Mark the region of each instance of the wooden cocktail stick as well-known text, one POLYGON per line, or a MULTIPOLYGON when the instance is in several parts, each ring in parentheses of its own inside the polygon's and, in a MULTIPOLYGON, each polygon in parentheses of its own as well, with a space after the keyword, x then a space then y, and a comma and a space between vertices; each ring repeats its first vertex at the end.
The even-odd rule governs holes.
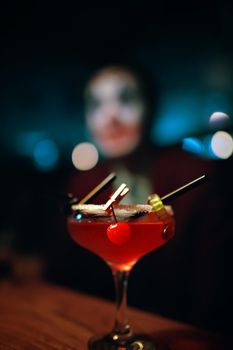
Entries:
POLYGON ((93 200, 93 198, 107 186, 111 184, 114 179, 115 181, 116 175, 115 173, 111 173, 102 181, 92 190, 83 198, 79 201, 79 204, 84 204, 91 200, 93 200))
POLYGON ((187 192, 192 189, 198 186, 202 183, 207 181, 207 179, 208 179, 206 175, 202 175, 202 176, 192 181, 177 189, 173 191, 162 197, 161 198, 161 199, 164 204, 168 203, 172 200, 178 197, 182 194, 187 192))
POLYGON ((111 207, 113 203, 119 203, 123 198, 129 191, 129 188, 124 184, 125 183, 121 184, 115 192, 111 195, 109 199, 105 204, 103 209, 106 211, 111 207))

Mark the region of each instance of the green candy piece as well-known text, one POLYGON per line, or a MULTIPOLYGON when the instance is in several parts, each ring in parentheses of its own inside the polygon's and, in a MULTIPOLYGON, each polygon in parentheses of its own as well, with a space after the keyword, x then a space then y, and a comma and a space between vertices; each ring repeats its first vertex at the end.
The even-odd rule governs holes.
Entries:
POLYGON ((153 194, 149 196, 148 199, 147 203, 152 206, 152 211, 158 212, 159 211, 163 208, 164 208, 163 202, 162 201, 158 194, 153 194))

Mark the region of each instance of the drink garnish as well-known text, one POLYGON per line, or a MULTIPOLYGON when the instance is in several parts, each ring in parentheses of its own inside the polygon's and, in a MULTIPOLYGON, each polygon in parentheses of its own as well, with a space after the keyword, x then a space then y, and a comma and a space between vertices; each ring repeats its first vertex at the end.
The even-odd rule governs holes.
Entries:
POLYGON ((121 246, 129 241, 131 234, 131 230, 129 224, 128 224, 125 222, 118 222, 116 216, 113 205, 110 206, 113 216, 115 223, 109 225, 107 229, 107 235, 110 241, 116 245, 121 246))
POLYGON ((108 201, 106 202, 104 206, 104 210, 108 211, 112 206, 114 204, 116 204, 120 202, 129 191, 129 188, 125 185, 127 184, 122 183, 118 188, 110 197, 108 201))
MULTIPOLYGON (((139 217, 141 216, 151 212, 153 210, 152 209, 151 205, 145 204, 138 204, 136 205, 115 205, 114 207, 114 211, 117 218, 126 218, 124 219, 131 218, 139 217)), ((105 211, 105 204, 77 204, 72 206, 76 216, 77 212, 81 214, 85 217, 111 217, 113 213, 109 210, 105 211)))
POLYGON ((165 207, 164 206, 162 201, 159 195, 155 193, 148 196, 148 201, 146 202, 152 206, 152 210, 156 212, 160 211, 160 210, 165 207))
POLYGON ((92 199, 107 186, 111 184, 114 179, 115 181, 116 175, 115 173, 111 173, 102 181, 93 189, 84 197, 79 201, 79 205, 80 204, 88 203, 90 200, 94 200, 92 199))
MULTIPOLYGON (((106 203, 101 205, 87 204, 83 204, 84 201, 82 200, 77 204, 72 206, 72 209, 77 212, 77 211, 81 212, 86 215, 88 214, 94 216, 108 216, 110 212, 112 215, 112 211, 111 208, 113 204, 115 205, 119 203, 129 191, 128 187, 123 182, 118 188, 110 197, 106 203)), ((121 211, 120 215, 121 214, 124 216, 125 213, 121 211)), ((134 213, 132 214, 135 214, 135 210, 134 213)))
POLYGON ((205 175, 202 175, 194 180, 173 191, 162 197, 161 198, 162 202, 166 204, 167 203, 171 200, 176 198, 180 196, 181 194, 185 193, 194 188, 207 181, 208 179, 209 178, 205 175))
POLYGON ((155 193, 148 196, 148 201, 146 202, 152 206, 152 210, 157 212, 161 211, 164 207, 164 204, 166 204, 170 202, 170 200, 172 200, 178 197, 182 194, 187 192, 192 189, 198 186, 202 183, 207 181, 207 179, 206 175, 202 175, 202 176, 184 185, 162 197, 155 193))
POLYGON ((116 245, 121 246, 129 241, 131 234, 131 230, 129 224, 128 224, 125 222, 118 222, 108 226, 107 231, 107 235, 110 241, 116 245))

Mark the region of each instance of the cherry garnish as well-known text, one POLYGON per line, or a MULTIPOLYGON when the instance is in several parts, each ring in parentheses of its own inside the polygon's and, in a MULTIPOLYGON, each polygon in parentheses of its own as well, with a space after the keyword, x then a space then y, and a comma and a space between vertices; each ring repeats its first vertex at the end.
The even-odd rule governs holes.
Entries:
POLYGON ((118 223, 111 224, 107 229, 107 235, 110 241, 115 244, 119 246, 120 246, 126 243, 130 239, 131 233, 130 225, 124 222, 116 222, 118 223))
POLYGON ((131 234, 131 230, 129 224, 128 224, 124 222, 117 222, 117 219, 114 210, 113 205, 109 206, 111 207, 115 223, 108 226, 107 231, 107 235, 110 241, 115 244, 119 246, 123 245, 123 244, 127 243, 130 238, 131 234))

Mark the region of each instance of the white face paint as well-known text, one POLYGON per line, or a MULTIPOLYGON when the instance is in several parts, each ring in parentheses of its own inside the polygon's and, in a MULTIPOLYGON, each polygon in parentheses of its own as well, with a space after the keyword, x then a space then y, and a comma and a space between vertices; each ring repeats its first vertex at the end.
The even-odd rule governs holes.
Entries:
POLYGON ((87 95, 86 118, 88 126, 102 154, 108 157, 120 157, 131 153, 138 145, 141 139, 143 118, 145 113, 145 106, 136 79, 129 73, 122 70, 116 71, 106 71, 94 78, 89 85, 87 91, 87 95))

